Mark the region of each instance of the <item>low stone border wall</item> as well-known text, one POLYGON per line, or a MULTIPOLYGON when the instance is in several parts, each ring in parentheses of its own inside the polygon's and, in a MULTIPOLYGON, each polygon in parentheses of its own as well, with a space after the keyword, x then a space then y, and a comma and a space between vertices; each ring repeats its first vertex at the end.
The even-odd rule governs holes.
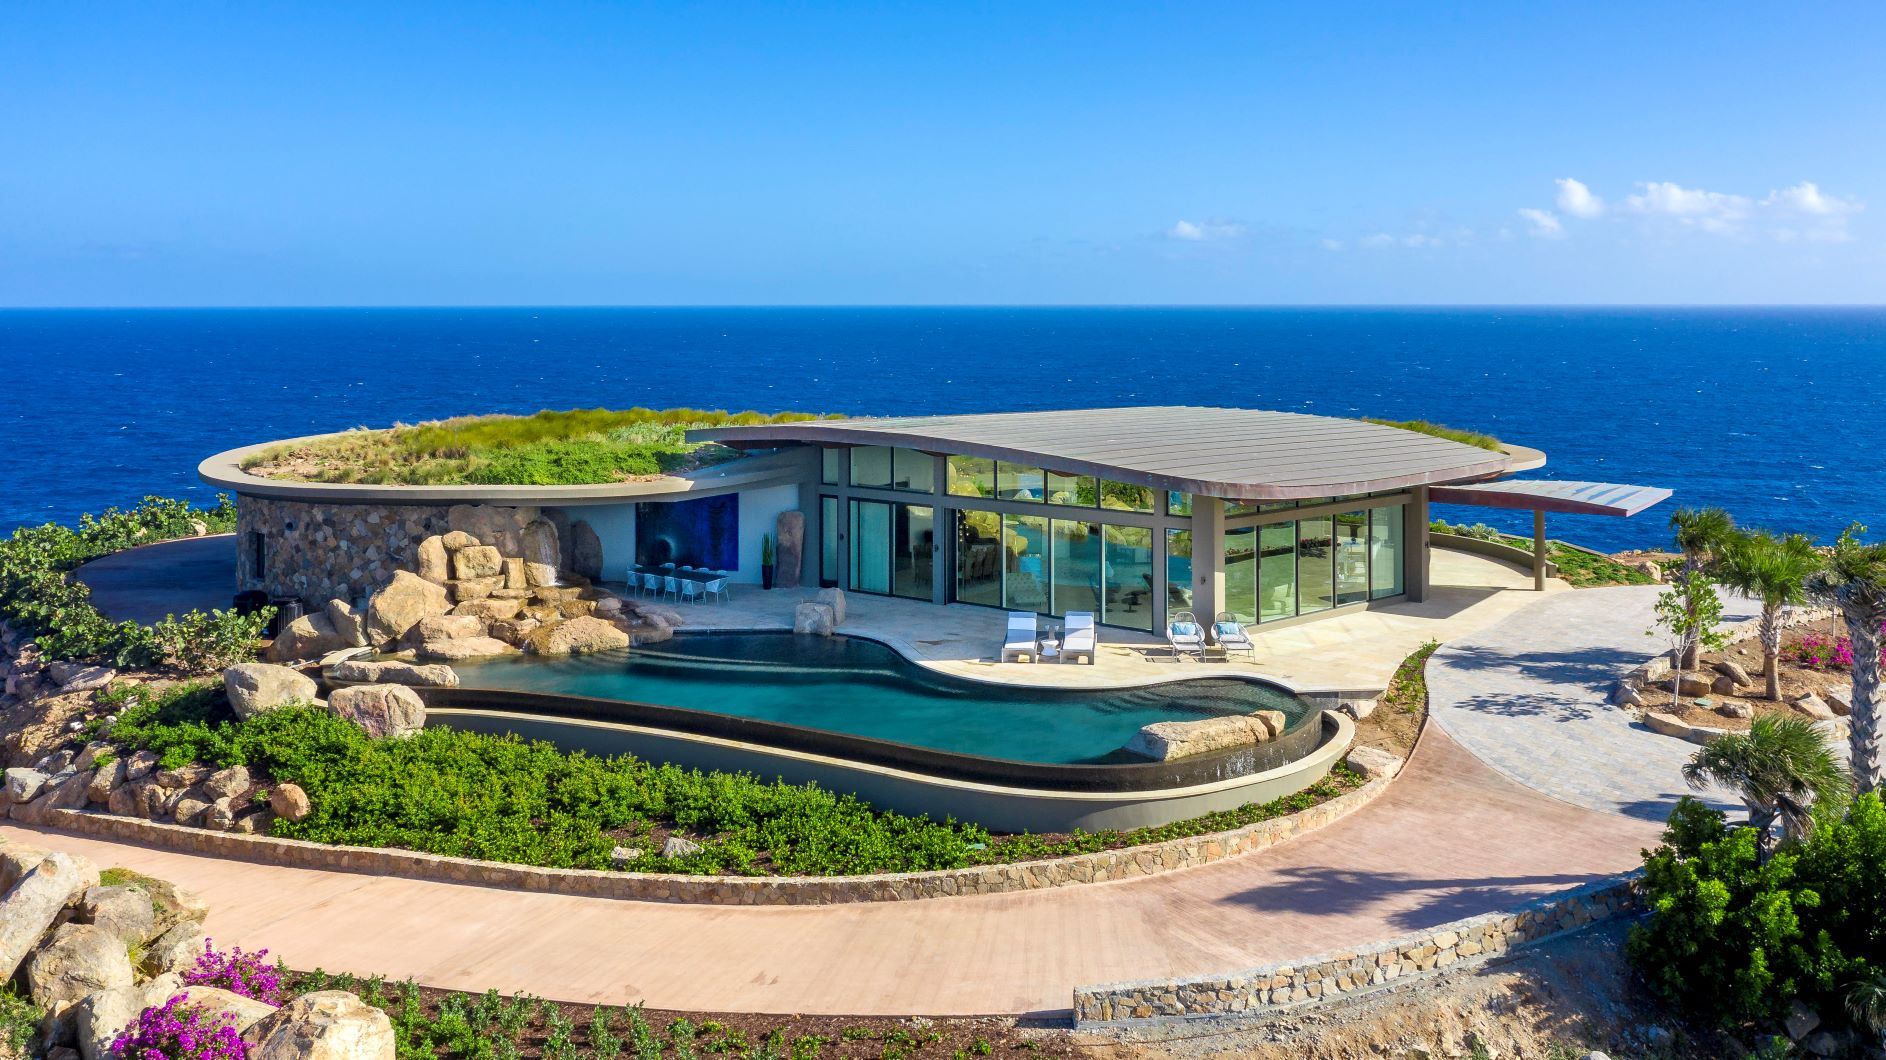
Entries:
POLYGON ((601 898, 737 906, 829 905, 1027 891, 1152 876, 1207 864, 1264 849, 1343 818, 1376 799, 1393 779, 1387 776, 1301 812, 1229 831, 1056 859, 925 872, 844 877, 739 877, 636 873, 523 866, 392 849, 331 845, 266 836, 215 831, 81 810, 48 810, 43 826, 91 836, 190 853, 311 869, 349 872, 601 898))
POLYGON ((1222 975, 1141 981, 1077 988, 1072 1001, 1077 1028, 1129 1022, 1262 1013, 1309 1006, 1346 996, 1384 988, 1394 982, 1428 976, 1462 962, 1476 962, 1549 937, 1639 910, 1633 877, 1603 881, 1540 899, 1512 911, 1488 913, 1347 952, 1321 955, 1222 975))

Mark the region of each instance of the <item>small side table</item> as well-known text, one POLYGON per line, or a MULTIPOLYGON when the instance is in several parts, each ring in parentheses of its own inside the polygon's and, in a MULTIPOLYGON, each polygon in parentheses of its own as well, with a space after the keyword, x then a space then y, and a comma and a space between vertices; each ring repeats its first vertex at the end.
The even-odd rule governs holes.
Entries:
POLYGON ((1040 662, 1060 662, 1060 642, 1053 634, 1049 634, 1040 641, 1036 659, 1040 662))

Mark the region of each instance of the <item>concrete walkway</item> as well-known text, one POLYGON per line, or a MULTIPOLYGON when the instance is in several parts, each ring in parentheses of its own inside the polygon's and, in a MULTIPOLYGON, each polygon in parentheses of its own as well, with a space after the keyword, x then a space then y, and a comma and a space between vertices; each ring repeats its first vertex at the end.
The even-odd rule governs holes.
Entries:
POLYGON ((593 899, 238 863, 0 825, 0 836, 83 853, 102 866, 121 865, 180 883, 209 899, 211 935, 224 945, 267 947, 296 967, 408 976, 441 988, 518 990, 564 1000, 710 1011, 846 1014, 985 1014, 1065 1011, 1076 985, 1149 977, 1223 972, 1405 934, 1629 869, 1658 830, 1652 824, 1574 807, 1508 781, 1431 726, 1403 777, 1369 808, 1318 831, 1248 857, 1146 879, 1015 894, 822 907, 751 909, 593 899))
MULTIPOLYGON (((1494 625, 1444 645, 1433 655, 1428 669, 1431 721, 1484 762, 1516 782, 1580 807, 1661 823, 1677 798, 1689 792, 1678 771, 1697 748, 1687 743, 1651 732, 1607 699, 1618 676, 1667 649, 1667 641, 1646 634, 1653 626, 1658 586, 1623 586, 1552 595, 1494 625)), ((1756 617, 1760 607, 1742 598, 1724 600, 1725 622, 1756 617)))

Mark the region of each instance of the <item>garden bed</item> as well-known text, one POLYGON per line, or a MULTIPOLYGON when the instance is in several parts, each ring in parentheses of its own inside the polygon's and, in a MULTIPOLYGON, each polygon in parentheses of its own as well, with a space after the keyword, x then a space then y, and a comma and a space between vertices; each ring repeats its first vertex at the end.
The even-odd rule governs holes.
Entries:
POLYGON ((1796 626, 1785 632, 1779 670, 1782 698, 1778 701, 1766 699, 1761 642, 1752 636, 1733 642, 1721 651, 1702 653, 1700 667, 1687 673, 1712 681, 1722 675, 1717 665, 1730 662, 1746 671, 1752 682, 1729 692, 1712 691, 1706 695, 1672 696, 1669 677, 1645 684, 1638 692, 1644 710, 1668 714, 1692 726, 1729 730, 1747 730, 1753 718, 1769 714, 1814 720, 1820 716, 1796 704, 1810 693, 1838 713, 1851 687, 1850 662, 1842 663, 1840 648, 1846 637, 1844 621, 1834 616, 1796 626), (1722 712, 1723 706, 1750 708, 1750 718, 1722 712))
POLYGON ((242 470, 260 477, 306 482, 417 485, 507 484, 512 485, 571 485, 639 481, 688 472, 737 458, 739 450, 717 444, 687 442, 685 432, 695 428, 814 419, 804 414, 634 408, 622 411, 599 409, 538 412, 530 416, 492 415, 463 417, 376 430, 363 429, 275 445, 244 460, 242 470))

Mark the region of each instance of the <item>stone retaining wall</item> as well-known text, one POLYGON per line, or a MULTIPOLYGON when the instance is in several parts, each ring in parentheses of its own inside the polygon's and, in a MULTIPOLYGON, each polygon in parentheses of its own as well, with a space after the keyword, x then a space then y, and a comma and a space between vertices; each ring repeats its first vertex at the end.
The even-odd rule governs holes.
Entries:
POLYGON ((96 812, 64 809, 47 811, 42 824, 74 833, 192 853, 303 868, 353 872, 601 898, 742 906, 820 905, 921 899, 1034 890, 1156 875, 1215 862, 1270 847, 1333 822, 1370 803, 1384 791, 1393 778, 1382 778, 1304 811, 1229 831, 1065 858, 927 872, 836 877, 724 877, 543 868, 441 856, 411 851, 333 845, 188 827, 96 812))
POLYGON ((416 568, 418 542, 448 530, 448 506, 309 503, 240 495, 237 500, 238 557, 237 574, 239 589, 264 591, 274 598, 298 598, 315 608, 334 598, 355 604, 391 580, 396 570, 416 568), (262 554, 259 577, 256 551, 259 540, 262 554))
POLYGON ((1261 1013, 1315 1005, 1340 997, 1384 988, 1393 983, 1428 976, 1463 962, 1477 962, 1538 940, 1639 910, 1633 878, 1607 880, 1535 901, 1512 911, 1483 914, 1407 936, 1340 953, 1328 954, 1220 975, 1175 979, 1160 979, 1077 988, 1072 999, 1077 1028, 1127 1022, 1261 1013))

